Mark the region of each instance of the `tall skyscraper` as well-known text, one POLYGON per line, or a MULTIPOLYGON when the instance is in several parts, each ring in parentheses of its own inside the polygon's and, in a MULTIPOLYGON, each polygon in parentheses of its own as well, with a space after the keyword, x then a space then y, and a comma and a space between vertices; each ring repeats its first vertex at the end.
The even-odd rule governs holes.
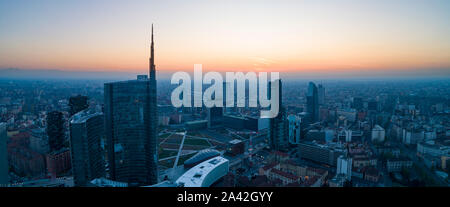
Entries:
POLYGON ((108 157, 111 179, 122 182, 126 182, 130 185, 147 185, 157 183, 157 167, 158 162, 157 147, 157 130, 156 82, 155 73, 154 56, 153 25, 152 27, 151 56, 149 62, 149 73, 150 77, 139 75, 137 80, 133 80, 109 83, 105 83, 104 91, 105 99, 105 120, 106 134, 108 149, 108 157))
POLYGON ((49 152, 45 157, 47 172, 54 178, 66 173, 70 170, 71 166, 70 152, 69 149, 64 147, 65 136, 65 132, 64 123, 63 113, 59 111, 53 111, 49 113, 48 112, 46 122, 47 122, 47 126, 46 130, 48 138, 49 152))
POLYGON ((70 97, 69 102, 70 112, 70 116, 71 116, 83 110, 88 108, 89 106, 88 101, 88 97, 79 95, 77 96, 70 97))
POLYGON ((84 186, 94 179, 97 178, 105 177, 105 165, 103 155, 103 151, 101 147, 101 140, 104 136, 104 117, 102 113, 97 112, 86 109, 72 116, 70 123, 70 136, 71 150, 72 170, 75 186, 84 186))
POLYGON ((47 114, 46 123, 47 121, 47 126, 46 130, 48 137, 48 141, 50 153, 51 152, 60 150, 63 146, 64 139, 65 135, 64 128, 64 123, 63 116, 62 112, 56 111, 52 111, 47 114))
MULTIPOLYGON (((288 137, 287 135, 288 127, 286 119, 286 113, 284 108, 282 104, 282 83, 280 79, 279 80, 275 80, 279 82, 279 112, 277 116, 273 118, 270 119, 269 124, 269 134, 268 132, 269 139, 269 143, 271 148, 277 150, 285 150, 288 145, 288 137)), ((271 89, 273 82, 269 82, 268 87, 269 98, 271 98, 271 89)))
POLYGON ((311 82, 310 82, 308 87, 307 96, 307 111, 310 117, 311 122, 317 122, 319 118, 319 111, 318 94, 318 90, 315 84, 311 82))
POLYGON ((319 84, 318 87, 318 104, 321 105, 325 104, 325 89, 322 84, 319 84))
POLYGON ((8 170, 9 166, 8 167, 7 148, 7 132, 6 123, 0 123, 0 186, 8 184, 9 180, 8 170))

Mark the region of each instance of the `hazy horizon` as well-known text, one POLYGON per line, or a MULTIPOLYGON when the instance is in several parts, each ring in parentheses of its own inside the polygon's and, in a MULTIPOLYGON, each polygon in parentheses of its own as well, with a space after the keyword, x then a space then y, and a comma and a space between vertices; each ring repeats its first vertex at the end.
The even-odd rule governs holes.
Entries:
MULTIPOLYGON (((420 70, 412 71, 392 71, 388 72, 382 71, 359 71, 358 73, 354 72, 324 72, 320 73, 290 72, 280 72, 280 78, 284 80, 367 80, 392 80, 415 79, 422 80, 437 79, 439 80, 446 79, 450 80, 450 69, 436 69, 432 72, 420 70)), ((47 79, 75 79, 98 80, 122 80, 135 79, 137 75, 147 75, 147 72, 107 71, 109 70, 97 71, 83 71, 69 70, 47 69, 31 69, 9 68, 0 68, 0 79, 28 79, 32 80, 47 79)), ((177 71, 167 70, 159 70, 157 73, 157 80, 170 80, 171 76, 177 71)), ((180 70, 187 72, 192 75, 193 69, 189 70, 180 70)), ((204 74, 209 71, 206 70, 202 73, 204 74)))

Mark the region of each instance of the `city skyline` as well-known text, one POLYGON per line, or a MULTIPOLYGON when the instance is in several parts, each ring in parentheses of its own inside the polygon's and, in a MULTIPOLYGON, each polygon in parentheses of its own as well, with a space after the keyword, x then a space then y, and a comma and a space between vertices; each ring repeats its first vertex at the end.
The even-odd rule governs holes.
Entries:
POLYGON ((157 26, 159 71, 166 73, 182 70, 191 71, 194 63, 201 63, 208 71, 277 71, 302 76, 314 74, 325 76, 340 74, 347 77, 362 75, 397 76, 407 75, 414 77, 437 74, 449 77, 450 59, 450 45, 446 39, 450 34, 450 25, 445 20, 449 18, 448 11, 450 4, 444 1, 406 1, 386 2, 342 1, 338 3, 331 1, 318 3, 311 1, 285 1, 275 4, 268 1, 254 1, 224 3, 203 1, 185 2, 176 1, 164 2, 134 1, 130 3, 97 1, 93 2, 64 2, 44 1, 38 2, 2 1, 0 26, 5 29, 0 34, 0 68, 43 69, 56 69, 66 71, 103 71, 145 73, 148 64, 145 60, 149 50, 148 42, 151 22, 157 26))
MULTIPOLYGON (((0 1, 0 27, 8 29, 0 31, 0 187, 183 187, 413 187, 450 187, 450 45, 447 41, 450 31, 446 10, 450 3, 439 1, 399 0, 395 2, 351 0, 314 2, 309 0, 272 2, 266 1, 176 1, 162 2, 137 0, 128 2, 98 0, 70 2, 44 0, 40 2, 0 1)), ((199 194, 183 189, 185 193, 177 195, 177 202, 218 201, 219 197, 209 193, 199 194), (196 200, 195 195, 204 197, 196 200)), ((246 201, 239 193, 235 197, 231 191, 228 201, 246 201)), ((273 192, 260 193, 256 201, 272 196, 273 192)), ((219 202, 226 202, 226 194, 219 202)))

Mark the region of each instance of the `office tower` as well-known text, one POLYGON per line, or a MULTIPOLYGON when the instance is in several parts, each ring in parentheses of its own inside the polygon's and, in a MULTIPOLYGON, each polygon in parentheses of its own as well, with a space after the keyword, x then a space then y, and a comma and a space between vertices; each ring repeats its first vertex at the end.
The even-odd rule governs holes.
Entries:
POLYGON ((300 142, 301 126, 301 118, 295 115, 289 115, 287 119, 288 119, 289 131, 289 143, 293 144, 297 144, 300 142))
POLYGON ((57 111, 52 111, 47 114, 46 123, 47 121, 47 126, 46 131, 48 136, 49 148, 50 151, 56 151, 62 148, 63 147, 64 137, 65 137, 64 126, 63 114, 61 112, 57 111))
POLYGON ((79 95, 77 96, 70 97, 69 102, 70 112, 70 116, 71 116, 83 110, 88 108, 89 106, 88 101, 88 97, 79 95))
POLYGON ((340 155, 337 160, 337 170, 336 174, 338 175, 341 174, 345 175, 347 180, 351 180, 352 172, 352 158, 344 157, 344 155, 340 155))
MULTIPOLYGON (((206 108, 207 113, 208 127, 209 128, 213 128, 222 125, 223 114, 224 112, 224 107, 216 106, 212 106, 214 107, 206 108)), ((216 94, 214 92, 213 96, 213 99, 216 99, 216 94)), ((222 103, 225 104, 225 99, 224 97, 222 103)), ((223 96, 226 96, 226 94, 223 94, 223 96)), ((226 82, 222 83, 225 84, 225 83, 226 82)), ((225 89, 222 90, 225 91, 225 89)))
POLYGON ((65 138, 64 121, 62 112, 56 111, 52 111, 47 114, 47 126, 46 130, 48 138, 49 152, 45 157, 47 172, 54 178, 64 174, 69 171, 71 167, 70 150, 63 145, 65 138))
POLYGON ((207 108, 208 127, 209 128, 213 128, 222 125, 223 115, 223 108, 221 107, 210 107, 212 108, 207 108))
POLYGON ((8 184, 9 180, 8 170, 9 166, 8 167, 7 142, 7 132, 6 123, 0 123, 0 186, 8 184))
POLYGON ((318 90, 315 84, 311 82, 310 82, 308 87, 307 96, 307 111, 310 117, 311 122, 317 122, 319 117, 319 111, 318 94, 318 90))
POLYGON ((105 99, 105 123, 109 166, 111 179, 116 181, 125 182, 130 186, 137 185, 148 185, 157 183, 157 167, 158 162, 157 149, 157 128, 156 84, 154 58, 153 27, 152 28, 152 35, 150 65, 149 69, 150 77, 142 76, 138 76, 138 80, 133 80, 109 83, 105 83, 104 91, 105 99))
MULTIPOLYGON (((279 80, 275 80, 279 82, 279 112, 277 116, 273 118, 270 119, 269 126, 269 132, 268 134, 270 147, 275 150, 285 150, 288 145, 287 134, 287 128, 286 115, 285 110, 282 104, 282 83, 280 79, 279 80)), ((271 89, 273 82, 269 82, 268 87, 269 98, 271 98, 271 89)))
POLYGON ((237 100, 236 85, 235 83, 223 82, 223 108, 224 114, 227 113, 236 112, 237 110, 237 100), (228 107, 225 105, 227 105, 226 101, 231 99, 231 97, 232 96, 234 101, 232 107, 228 107), (231 84, 235 84, 233 88, 234 88, 234 91, 227 91, 227 87, 231 84), (230 95, 226 95, 228 94, 226 93, 230 92, 230 95))
POLYGON ((229 113, 236 112, 238 111, 237 102, 237 82, 223 82, 223 109, 224 113, 229 113), (227 100, 231 100, 232 97, 234 101, 232 102, 233 106, 231 107, 227 107, 227 100), (228 91, 227 88, 232 86, 230 85, 233 84, 233 90, 228 91), (231 93, 229 94, 226 93, 231 93))
POLYGON ((321 105, 325 104, 325 89, 322 84, 319 84, 318 87, 318 104, 321 105))
POLYGON ((74 179, 75 186, 84 186, 94 179, 97 178, 105 177, 105 165, 103 155, 103 151, 101 147, 101 140, 104 136, 104 117, 102 113, 88 110, 84 110, 72 116, 70 123, 70 136, 71 148, 72 172, 74 179))

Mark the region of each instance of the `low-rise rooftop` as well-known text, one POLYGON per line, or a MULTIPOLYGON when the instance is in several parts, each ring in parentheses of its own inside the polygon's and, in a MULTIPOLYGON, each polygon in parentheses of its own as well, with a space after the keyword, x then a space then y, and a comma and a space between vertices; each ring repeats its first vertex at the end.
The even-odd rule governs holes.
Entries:
POLYGON ((203 187, 203 182, 206 177, 210 173, 217 167, 218 167, 227 162, 229 162, 229 160, 223 157, 219 156, 220 157, 215 157, 205 161, 195 166, 184 173, 176 182, 179 185, 181 185, 185 187, 203 187))

